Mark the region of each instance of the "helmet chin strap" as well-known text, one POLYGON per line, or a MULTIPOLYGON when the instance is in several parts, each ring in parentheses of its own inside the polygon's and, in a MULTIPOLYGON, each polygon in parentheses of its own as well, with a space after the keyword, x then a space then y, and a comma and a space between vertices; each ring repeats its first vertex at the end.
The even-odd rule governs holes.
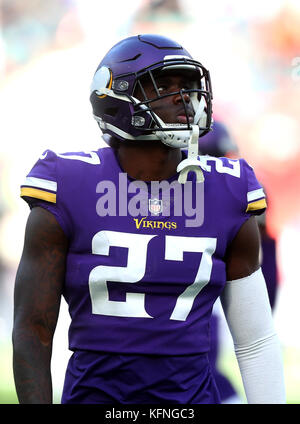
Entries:
POLYGON ((201 163, 198 159, 198 151, 199 125, 192 125, 192 133, 188 143, 188 157, 178 164, 177 171, 179 175, 178 179, 179 183, 184 184, 187 179, 188 173, 192 171, 196 173, 196 179, 197 183, 204 182, 204 176, 201 167, 201 163))

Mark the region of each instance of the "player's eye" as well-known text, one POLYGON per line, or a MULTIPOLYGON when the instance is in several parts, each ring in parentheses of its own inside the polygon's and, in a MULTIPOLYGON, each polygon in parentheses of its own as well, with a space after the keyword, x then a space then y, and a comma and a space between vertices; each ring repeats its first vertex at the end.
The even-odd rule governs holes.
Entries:
POLYGON ((182 90, 188 90, 193 88, 193 84, 188 83, 184 83, 186 84, 183 84, 182 90))
POLYGON ((165 92, 167 89, 167 87, 163 85, 160 85, 158 88, 158 92, 161 93, 165 92))

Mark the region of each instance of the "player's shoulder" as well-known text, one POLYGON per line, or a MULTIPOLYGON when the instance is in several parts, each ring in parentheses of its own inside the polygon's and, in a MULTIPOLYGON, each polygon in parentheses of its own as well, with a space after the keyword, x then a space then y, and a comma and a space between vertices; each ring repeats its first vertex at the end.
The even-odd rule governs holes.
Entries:
POLYGON ((224 177, 228 175, 234 178, 242 179, 246 177, 246 170, 253 170, 253 168, 249 165, 245 159, 241 158, 236 158, 236 159, 225 157, 217 157, 209 155, 199 155, 199 160, 203 169, 209 174, 214 175, 219 175, 224 177))
POLYGON ((248 213, 257 215, 262 213, 266 208, 266 196, 263 188, 257 177, 253 168, 244 158, 239 158, 235 159, 224 157, 216 157, 205 155, 207 156, 200 156, 199 159, 205 172, 206 177, 212 178, 220 184, 221 184, 225 191, 227 196, 241 204, 244 210, 248 213))
POLYGON ((71 151, 62 153, 53 151, 48 149, 40 156, 39 160, 42 160, 46 164, 51 165, 54 161, 56 164, 64 166, 68 161, 74 166, 81 164, 97 165, 101 163, 101 149, 88 151, 82 150, 84 151, 71 151))
POLYGON ((22 182, 21 187, 21 197, 25 198, 29 197, 48 201, 55 204, 58 185, 64 181, 76 179, 79 176, 84 174, 87 168, 101 165, 103 155, 101 149, 93 151, 82 151, 58 153, 47 148, 40 156, 22 182))
POLYGON ((102 151, 105 150, 101 148, 97 150, 85 151, 70 151, 61 153, 48 149, 43 152, 33 166, 28 175, 33 175, 42 177, 44 174, 50 176, 54 179, 59 169, 63 173, 70 172, 74 167, 77 168, 86 165, 100 165, 103 160, 103 156, 102 151))

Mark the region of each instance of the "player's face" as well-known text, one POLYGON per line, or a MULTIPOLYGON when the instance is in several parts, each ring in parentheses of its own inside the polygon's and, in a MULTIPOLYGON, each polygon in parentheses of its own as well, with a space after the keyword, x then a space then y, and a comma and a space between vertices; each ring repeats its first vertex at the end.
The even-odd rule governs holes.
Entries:
MULTIPOLYGON (((196 84, 194 74, 190 72, 185 72, 178 70, 170 70, 161 73, 155 77, 156 86, 158 91, 161 96, 172 93, 177 93, 151 102, 151 109, 166 123, 176 123, 187 124, 187 118, 191 124, 193 122, 194 112, 189 94, 187 93, 183 94, 183 99, 178 92, 182 89, 194 89, 196 84), (186 115, 183 100, 185 100, 188 117, 186 115)), ((142 82, 143 88, 148 99, 157 98, 158 94, 152 81, 148 78, 142 82)), ((140 89, 137 89, 135 96, 140 100, 145 100, 143 95, 140 89)))

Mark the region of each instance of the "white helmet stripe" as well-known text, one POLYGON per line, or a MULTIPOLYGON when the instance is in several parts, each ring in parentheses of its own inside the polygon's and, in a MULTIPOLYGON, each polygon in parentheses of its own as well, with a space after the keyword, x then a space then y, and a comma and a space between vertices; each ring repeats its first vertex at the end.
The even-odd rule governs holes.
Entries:
POLYGON ((135 137, 127 133, 115 126, 111 124, 105 122, 100 118, 94 115, 95 120, 100 124, 101 129, 106 130, 110 130, 124 138, 125 138, 129 140, 157 140, 157 136, 155 136, 155 134, 146 135, 135 137))
POLYGON ((96 94, 100 96, 102 95, 106 95, 117 99, 125 101, 131 103, 131 99, 130 99, 124 95, 119 95, 114 93, 113 90, 106 88, 103 87, 96 89, 96 94))

